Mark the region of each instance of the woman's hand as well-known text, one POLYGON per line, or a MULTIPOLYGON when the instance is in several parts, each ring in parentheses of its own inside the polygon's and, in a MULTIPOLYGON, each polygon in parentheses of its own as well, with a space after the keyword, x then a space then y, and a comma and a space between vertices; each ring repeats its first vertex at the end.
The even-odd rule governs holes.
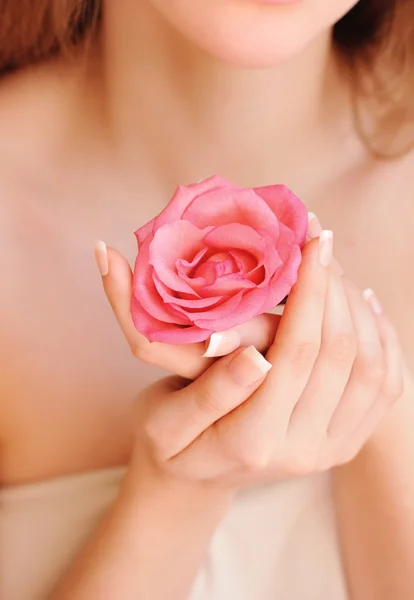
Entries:
POLYGON ((263 314, 242 325, 233 328, 221 334, 212 334, 206 353, 206 343, 198 343, 180 346, 164 344, 157 342, 150 343, 134 326, 131 315, 132 275, 130 267, 126 259, 116 250, 105 246, 104 242, 99 242, 96 247, 96 255, 99 268, 101 273, 105 292, 110 304, 134 356, 145 362, 159 366, 168 371, 189 379, 194 379, 207 369, 215 360, 211 357, 223 356, 242 346, 254 345, 259 351, 263 352, 267 350, 273 341, 281 316, 270 314, 263 314))
POLYGON ((195 381, 189 384, 178 378, 170 378, 158 383, 139 401, 138 439, 139 457, 145 456, 164 473, 189 480, 241 485, 253 476, 267 474, 282 476, 307 474, 322 471, 350 460, 356 455, 389 408, 402 393, 402 361, 396 333, 371 294, 367 301, 354 285, 342 277, 332 257, 332 237, 326 232, 305 247, 298 280, 289 298, 275 338, 266 355, 267 363, 253 347, 236 351, 213 364, 195 381))

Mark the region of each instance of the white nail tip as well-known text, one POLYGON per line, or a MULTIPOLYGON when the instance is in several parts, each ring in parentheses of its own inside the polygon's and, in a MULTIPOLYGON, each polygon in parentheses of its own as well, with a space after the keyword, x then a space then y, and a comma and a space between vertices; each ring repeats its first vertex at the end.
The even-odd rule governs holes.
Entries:
POLYGON ((272 364, 266 360, 262 354, 252 345, 244 350, 244 354, 248 356, 252 362, 256 365, 263 374, 267 373, 272 367, 272 364))
POLYGON ((333 239, 333 232, 330 230, 323 230, 319 236, 320 242, 322 242, 333 239))
POLYGON ((222 343, 223 341, 223 335, 219 333, 213 333, 210 337, 208 346, 205 352, 202 356, 206 358, 215 357, 218 349, 222 343))
POLYGON ((367 289, 363 291, 363 296, 366 301, 369 301, 370 299, 374 294, 373 290, 371 288, 367 288, 367 289))

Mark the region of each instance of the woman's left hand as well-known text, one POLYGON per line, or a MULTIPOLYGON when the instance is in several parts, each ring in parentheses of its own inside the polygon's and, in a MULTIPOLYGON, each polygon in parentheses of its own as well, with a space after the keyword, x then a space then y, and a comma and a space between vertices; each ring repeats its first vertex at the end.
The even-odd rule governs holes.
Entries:
MULTIPOLYGON (((363 294, 354 284, 340 274, 336 262, 331 263, 328 285, 323 295, 318 294, 318 278, 326 277, 326 270, 316 266, 317 239, 305 248, 297 283, 291 293, 274 340, 268 341, 274 333, 273 316, 265 315, 262 319, 270 318, 268 330, 261 334, 264 349, 269 348, 266 357, 274 366, 265 383, 254 395, 264 399, 245 403, 231 415, 235 426, 230 428, 250 451, 258 443, 254 431, 259 423, 266 424, 260 446, 278 446, 274 455, 278 459, 269 463, 266 472, 287 476, 322 471, 349 461, 357 454, 395 401, 403 394, 402 356, 396 332, 382 311, 378 301, 372 293, 363 294), (239 415, 244 417, 237 425, 239 415), (252 444, 247 442, 253 435, 252 444), (240 425, 247 422, 247 428, 240 425)), ((162 352, 167 352, 167 360, 176 353, 183 360, 192 353, 195 367, 201 370, 203 348, 193 346, 183 347, 165 346, 153 361, 162 365, 162 352)), ((125 284, 124 294, 109 294, 111 303, 124 331, 130 317, 130 291, 125 284)), ((244 325, 245 337, 244 345, 256 345, 257 334, 250 323, 244 325), (253 334, 248 340, 249 327, 253 334)), ((113 291, 115 278, 106 280, 105 289, 113 291)), ((141 335, 131 329, 127 335, 141 335)))

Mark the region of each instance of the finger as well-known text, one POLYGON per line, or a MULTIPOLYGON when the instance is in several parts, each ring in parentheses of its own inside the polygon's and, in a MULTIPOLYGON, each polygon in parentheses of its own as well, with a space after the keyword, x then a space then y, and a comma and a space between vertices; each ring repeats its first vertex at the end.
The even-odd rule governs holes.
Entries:
POLYGON ((357 352, 355 361, 352 368, 351 374, 343 395, 329 425, 328 432, 329 436, 334 438, 349 437, 363 421, 373 405, 377 397, 385 375, 385 359, 375 316, 358 288, 352 282, 344 279, 344 285, 357 338, 357 352))
MULTIPOLYGON (((124 256, 114 249, 108 247, 101 241, 95 245, 95 255, 97 264, 101 273, 103 285, 105 293, 120 326, 130 346, 132 346, 137 333, 132 320, 131 312, 132 282, 132 274, 130 266, 124 256)), ((143 344, 150 343, 141 336, 143 344)))
POLYGON ((273 442, 279 431, 281 439, 285 434, 292 410, 306 385, 311 373, 320 348, 322 322, 328 278, 328 267, 332 254, 332 233, 321 235, 321 239, 310 242, 305 248, 297 282, 289 297, 274 342, 265 357, 274 365, 264 383, 253 395, 250 400, 216 424, 218 429, 226 427, 247 446, 256 444, 257 437, 268 439, 269 453, 273 450, 273 442))
POLYGON ((376 319, 379 334, 384 354, 385 364, 385 375, 379 393, 375 402, 366 416, 355 432, 352 441, 355 450, 359 450, 362 446, 373 433, 380 423, 385 415, 390 409, 396 401, 400 399, 404 391, 404 366, 402 354, 397 332, 394 327, 385 315, 378 300, 370 289, 368 296, 368 301, 376 319))
POLYGON ((127 260, 115 249, 108 247, 102 242, 97 242, 95 249, 96 260, 102 276, 104 290, 116 318, 134 355, 141 360, 161 367, 166 370, 190 379, 195 378, 210 366, 212 359, 202 358, 204 351, 204 344, 200 343, 183 346, 176 346, 155 342, 151 343, 141 334, 137 331, 132 320, 131 309, 132 287, 132 272, 127 260))
MULTIPOLYGON (((260 352, 265 353, 267 352, 274 340, 281 316, 267 313, 257 317, 246 323, 223 332, 214 333, 206 343, 206 350, 204 356, 209 357, 223 356, 232 352, 240 346, 254 345, 260 352)), ((318 219, 314 213, 310 212, 308 215, 308 230, 306 240, 308 242, 320 235, 323 230, 318 219)))
POLYGON ((194 382, 180 390, 161 397, 154 408, 151 416, 147 421, 147 432, 150 439, 156 440, 158 449, 162 451, 164 460, 171 458, 181 452, 214 423, 241 404, 260 386, 272 366, 254 347, 249 346, 221 359, 213 365, 194 382))
POLYGON ((323 229, 318 219, 314 213, 309 211, 308 216, 308 228, 306 240, 309 241, 319 236, 321 233, 323 229))
POLYGON ((329 281, 322 327, 322 338, 320 352, 308 383, 301 397, 293 410, 289 425, 289 435, 302 441, 316 442, 325 436, 330 422, 343 394, 350 376, 356 354, 357 344, 355 331, 342 279, 337 268, 333 267, 330 272, 329 281))
POLYGON ((215 357, 227 355, 241 346, 246 346, 253 345, 260 353, 266 353, 273 341, 281 318, 280 315, 266 313, 253 318, 248 322, 225 331, 212 334, 206 344, 206 350, 203 357, 215 357))

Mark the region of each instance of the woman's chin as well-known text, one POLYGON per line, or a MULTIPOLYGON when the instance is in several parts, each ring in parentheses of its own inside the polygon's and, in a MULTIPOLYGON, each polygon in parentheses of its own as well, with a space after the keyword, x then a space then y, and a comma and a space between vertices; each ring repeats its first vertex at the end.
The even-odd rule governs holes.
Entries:
POLYGON ((247 31, 244 35, 239 37, 235 35, 211 36, 205 35, 202 39, 199 35, 192 40, 202 50, 224 63, 242 68, 253 69, 261 69, 274 67, 298 55, 311 41, 309 36, 274 34, 271 39, 259 35, 253 31, 247 31))
POLYGON ((270 4, 257 1, 237 0, 180 0, 175 3, 164 0, 150 0, 170 25, 186 39, 202 50, 226 63, 248 68, 269 68, 287 60, 299 53, 314 39, 326 33, 328 35, 333 25, 357 0, 333 0, 327 3, 323 0, 315 0, 315 4, 306 2, 298 2, 283 4, 270 4))
POLYGON ((242 68, 251 69, 265 69, 274 67, 287 61, 300 53, 300 51, 304 48, 305 44, 298 44, 294 45, 290 44, 285 46, 280 45, 276 48, 272 47, 267 49, 260 47, 227 48, 213 53, 219 60, 228 64, 242 68))

